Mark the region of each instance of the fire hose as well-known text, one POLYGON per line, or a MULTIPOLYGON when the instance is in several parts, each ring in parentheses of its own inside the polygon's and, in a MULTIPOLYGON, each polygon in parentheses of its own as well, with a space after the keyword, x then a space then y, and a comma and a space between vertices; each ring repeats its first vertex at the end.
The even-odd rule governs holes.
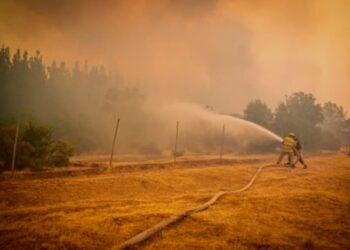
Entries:
POLYGON ((259 176, 263 169, 270 167, 277 166, 275 165, 265 165, 258 168, 258 169, 247 185, 237 190, 225 191, 221 191, 215 194, 210 200, 205 203, 193 208, 183 211, 168 218, 164 220, 152 227, 145 230, 133 237, 128 240, 117 246, 112 247, 111 249, 116 250, 127 249, 138 244, 143 242, 156 234, 170 225, 180 221, 194 213, 196 213, 208 209, 212 205, 216 203, 221 197, 225 195, 243 192, 249 189, 253 185, 257 178, 259 176))

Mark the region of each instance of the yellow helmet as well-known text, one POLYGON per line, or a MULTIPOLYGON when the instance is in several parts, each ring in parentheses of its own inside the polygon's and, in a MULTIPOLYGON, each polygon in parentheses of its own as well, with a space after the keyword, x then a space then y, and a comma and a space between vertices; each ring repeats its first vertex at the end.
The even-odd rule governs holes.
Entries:
POLYGON ((293 137, 295 137, 295 134, 291 132, 291 133, 288 134, 288 136, 293 137))

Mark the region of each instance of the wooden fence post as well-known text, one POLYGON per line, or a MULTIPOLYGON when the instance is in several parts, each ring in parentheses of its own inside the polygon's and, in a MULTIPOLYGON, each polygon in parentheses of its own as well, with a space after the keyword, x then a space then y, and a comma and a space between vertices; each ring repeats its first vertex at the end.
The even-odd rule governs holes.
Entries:
POLYGON ((220 152, 220 160, 222 160, 223 151, 224 147, 224 143, 225 131, 225 124, 223 124, 222 133, 221 141, 220 152))
POLYGON ((179 120, 178 122, 177 120, 176 129, 176 135, 175 139, 174 154, 174 163, 176 162, 177 154, 178 138, 179 120))
POLYGON ((113 160, 114 150, 116 140, 118 132, 119 125, 120 121, 120 118, 118 118, 115 129, 114 137, 113 140, 111 153, 109 166, 112 167, 113 160))
POLYGON ((350 156, 350 128, 348 134, 349 138, 347 139, 349 139, 348 144, 349 142, 348 147, 348 156, 350 156))
POLYGON ((19 119, 17 122, 16 131, 14 144, 13 151, 12 160, 11 169, 12 173, 14 172, 15 168, 15 163, 17 148, 18 140, 19 132, 20 124, 19 119))

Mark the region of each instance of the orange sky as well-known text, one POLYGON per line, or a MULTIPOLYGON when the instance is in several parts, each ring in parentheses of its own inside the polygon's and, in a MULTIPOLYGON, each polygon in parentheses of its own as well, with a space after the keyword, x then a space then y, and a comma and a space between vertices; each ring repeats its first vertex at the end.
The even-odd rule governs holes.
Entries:
POLYGON ((350 1, 346 0, 155 0, 104 1, 80 0, 43 1, 39 0, 1 0, 0 5, 0 32, 1 42, 12 48, 20 47, 33 53, 39 47, 47 62, 55 59, 70 62, 87 60, 92 64, 103 64, 112 71, 118 71, 127 81, 138 82, 156 97, 172 97, 211 105, 219 111, 240 112, 249 100, 260 97, 274 107, 285 95, 300 90, 313 93, 322 102, 330 100, 339 103, 350 111, 350 16, 350 1))

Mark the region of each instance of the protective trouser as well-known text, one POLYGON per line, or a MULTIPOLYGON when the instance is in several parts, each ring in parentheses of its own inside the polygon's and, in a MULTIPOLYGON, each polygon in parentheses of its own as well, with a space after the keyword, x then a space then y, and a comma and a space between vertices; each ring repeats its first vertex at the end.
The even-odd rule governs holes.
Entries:
POLYGON ((301 151, 297 151, 299 152, 295 152, 295 154, 298 158, 298 160, 294 163, 298 163, 299 162, 305 166, 306 165, 304 161, 303 156, 301 151))
POLYGON ((287 154, 288 157, 288 164, 292 164, 293 160, 293 152, 291 152, 281 151, 280 155, 278 159, 277 164, 281 164, 280 163, 287 154))

